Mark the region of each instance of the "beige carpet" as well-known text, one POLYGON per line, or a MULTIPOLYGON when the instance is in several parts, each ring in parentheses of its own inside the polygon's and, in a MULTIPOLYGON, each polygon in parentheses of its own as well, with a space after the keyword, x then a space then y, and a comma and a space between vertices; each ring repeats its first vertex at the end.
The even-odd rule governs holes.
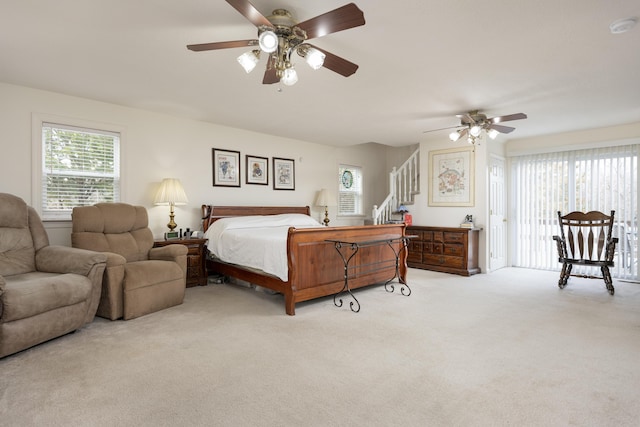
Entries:
POLYGON ((331 297, 297 305, 296 317, 285 316, 282 297, 234 285, 214 285, 188 289, 184 305, 130 321, 110 322, 99 318, 78 332, 0 360, 0 426, 556 426, 637 426, 640 421, 640 285, 615 281, 616 295, 609 296, 602 281, 572 278, 564 291, 556 288, 558 273, 509 268, 468 278, 413 269, 408 273, 413 295, 388 294, 381 286, 356 291, 363 309, 358 314, 334 306, 331 297))

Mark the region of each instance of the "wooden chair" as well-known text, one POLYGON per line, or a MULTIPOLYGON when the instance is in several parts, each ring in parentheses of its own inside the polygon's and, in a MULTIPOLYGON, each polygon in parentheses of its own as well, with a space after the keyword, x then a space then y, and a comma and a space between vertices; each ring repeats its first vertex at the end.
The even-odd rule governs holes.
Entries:
POLYGON ((612 236, 615 211, 612 210, 610 216, 598 211, 591 211, 587 213, 575 211, 563 216, 559 210, 558 215, 560 229, 560 235, 552 236, 557 245, 559 260, 562 264, 562 268, 558 285, 561 290, 565 287, 570 276, 578 277, 604 279, 608 292, 613 296, 614 290, 609 268, 614 266, 614 261, 615 248, 618 238, 612 236), (580 274, 571 274, 573 264, 600 267, 603 276, 596 276, 580 274))

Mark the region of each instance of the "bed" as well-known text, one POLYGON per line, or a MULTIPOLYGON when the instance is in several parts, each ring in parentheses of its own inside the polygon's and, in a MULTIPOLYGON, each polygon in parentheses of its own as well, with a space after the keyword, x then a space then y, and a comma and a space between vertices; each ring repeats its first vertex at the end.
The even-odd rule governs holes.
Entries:
MULTIPOLYGON (((342 290, 345 284, 345 274, 344 263, 331 240, 374 240, 391 236, 405 236, 405 224, 393 224, 360 226, 326 227, 321 225, 314 220, 319 226, 286 227, 284 242, 286 254, 286 274, 282 277, 257 268, 223 261, 209 254, 206 261, 209 274, 214 273, 239 279, 280 293, 284 296, 286 313, 294 316, 296 303, 336 294, 342 290)), ((348 282, 350 289, 385 283, 396 275, 396 261, 392 250, 386 245, 372 245, 359 249, 350 263, 348 282)), ((213 240, 207 232, 218 221, 224 218, 249 217, 288 214, 301 214, 310 218, 310 210, 308 206, 298 207, 259 207, 202 205, 203 227, 206 236, 213 240)), ((403 243, 399 241, 392 244, 394 250, 400 253, 397 273, 401 283, 405 283, 407 269, 406 260, 406 251, 400 251, 403 243)), ((219 243, 215 241, 208 241, 207 248, 219 243)))

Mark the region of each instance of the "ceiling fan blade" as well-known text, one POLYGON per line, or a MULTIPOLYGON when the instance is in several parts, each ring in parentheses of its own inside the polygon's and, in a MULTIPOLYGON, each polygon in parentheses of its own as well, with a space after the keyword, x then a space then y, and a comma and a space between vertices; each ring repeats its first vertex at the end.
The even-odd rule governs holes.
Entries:
POLYGON ((456 117, 460 118, 462 126, 469 124, 475 124, 475 120, 473 119, 469 113, 464 113, 466 114, 462 114, 456 115, 456 117))
POLYGON ((274 67, 267 67, 264 74, 263 80, 262 84, 272 84, 277 83, 281 80, 277 77, 276 70, 274 67))
POLYGON ((363 12, 352 2, 346 5, 298 24, 296 26, 306 32, 308 39, 320 37, 333 33, 359 26, 364 25, 365 21, 363 12))
POLYGON ((511 127, 494 124, 488 125, 489 129, 494 129, 499 132, 502 133, 509 133, 516 129, 512 127, 511 127))
POLYGON ((220 42, 207 43, 199 44, 195 44, 187 45, 187 48, 192 51, 205 51, 223 49, 230 48, 245 47, 256 46, 258 43, 258 41, 254 39, 252 40, 243 40, 220 42))
POLYGON ((326 55, 324 60, 323 67, 331 70, 345 77, 347 77, 355 73, 359 67, 358 65, 320 48, 316 46, 308 44, 312 47, 320 51, 326 55))
POLYGON ((512 114, 503 116, 494 117, 488 120, 491 123, 498 123, 502 122, 515 120, 526 119, 527 115, 523 113, 514 113, 516 114, 512 114))
POLYGON ((263 15, 247 0, 225 0, 241 14, 257 27, 264 25, 264 26, 273 27, 273 24, 263 15))
POLYGON ((427 133, 439 131, 443 130, 454 129, 462 127, 463 126, 457 125, 459 126, 454 126, 442 128, 429 130, 425 131, 423 131, 423 133, 427 133))

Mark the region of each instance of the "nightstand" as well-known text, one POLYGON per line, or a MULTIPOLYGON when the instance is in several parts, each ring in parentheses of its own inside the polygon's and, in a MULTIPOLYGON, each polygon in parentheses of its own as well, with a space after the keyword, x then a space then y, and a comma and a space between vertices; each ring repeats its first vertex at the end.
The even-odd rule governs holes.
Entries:
POLYGON ((205 267, 205 245, 208 239, 194 238, 183 238, 185 239, 158 240, 154 242, 154 247, 160 247, 172 244, 182 244, 188 248, 187 259, 187 268, 186 287, 191 287, 199 285, 203 286, 207 285, 207 275, 205 267))

